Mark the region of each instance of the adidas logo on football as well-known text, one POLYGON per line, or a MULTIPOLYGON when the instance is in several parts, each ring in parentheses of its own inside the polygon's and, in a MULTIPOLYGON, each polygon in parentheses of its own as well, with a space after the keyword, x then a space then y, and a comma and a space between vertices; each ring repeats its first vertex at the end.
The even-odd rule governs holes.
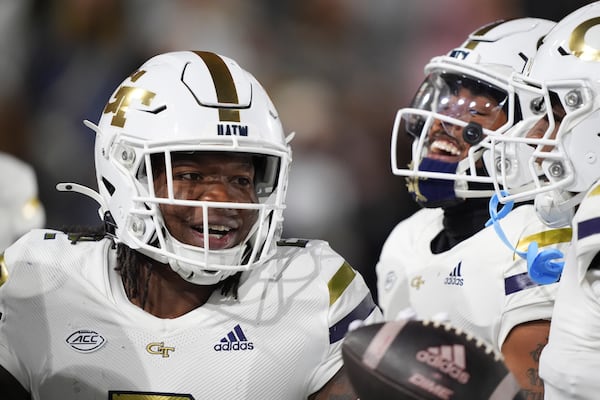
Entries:
POLYGON ((470 378, 470 374, 466 371, 466 359, 464 346, 455 344, 456 345, 444 345, 437 347, 430 347, 426 350, 422 350, 417 353, 416 356, 417 361, 424 363, 444 373, 463 384, 467 383, 470 378))
POLYGON ((460 261, 449 274, 444 280, 444 284, 449 285, 463 286, 464 281, 463 280, 463 276, 462 278, 461 271, 462 261, 460 261))
POLYGON ((232 351, 253 350, 254 348, 253 342, 248 341, 242 329, 238 323, 226 336, 222 338, 218 344, 214 345, 214 351, 232 351))

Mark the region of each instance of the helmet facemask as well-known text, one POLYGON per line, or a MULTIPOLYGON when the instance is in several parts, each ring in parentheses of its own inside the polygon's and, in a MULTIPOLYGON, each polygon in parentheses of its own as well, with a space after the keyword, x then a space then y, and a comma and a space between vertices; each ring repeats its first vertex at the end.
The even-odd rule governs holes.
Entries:
POLYGON ((590 115, 596 106, 592 90, 584 80, 571 80, 548 82, 539 81, 520 75, 515 75, 511 82, 521 99, 523 109, 527 110, 524 121, 513 128, 505 135, 491 139, 489 158, 486 162, 491 170, 499 200, 503 202, 535 200, 536 209, 540 218, 551 227, 564 226, 571 218, 581 196, 576 194, 590 185, 591 181, 582 183, 588 175, 575 173, 576 165, 572 162, 575 151, 582 154, 580 160, 586 163, 585 155, 587 148, 576 148, 578 143, 586 146, 581 138, 574 138, 574 130, 581 132, 595 132, 595 127, 586 126, 586 116, 590 115), (519 179, 513 178, 515 174, 521 175, 519 179))
MULTIPOLYGON (((237 272, 248 270, 267 260, 274 254, 275 242, 280 238, 289 165, 291 161, 290 135, 286 138, 276 109, 262 85, 232 59, 214 53, 199 51, 178 51, 158 55, 145 62, 116 88, 101 115, 97 125, 85 120, 86 125, 96 132, 95 157, 98 192, 76 184, 59 184, 59 189, 79 192, 91 197, 100 204, 99 213, 114 240, 163 264, 167 264, 183 278, 195 284, 208 285, 216 283, 237 272), (178 169, 183 158, 197 158, 198 163, 205 156, 246 159, 248 168, 233 176, 251 183, 252 191, 246 190, 244 196, 231 195, 205 196, 195 192, 208 184, 193 167, 187 175, 178 169), (255 172, 248 177, 249 169, 255 172)), ((231 189, 236 183, 217 180, 230 175, 214 173, 218 183, 231 189)), ((223 164, 212 162, 214 168, 230 166, 225 158, 223 164)))
POLYGON ((536 211, 544 222, 555 226, 570 221, 579 202, 600 177, 600 138, 597 131, 600 121, 600 77, 598 68, 600 35, 598 24, 600 13, 600 4, 595 2, 574 11, 563 18, 546 35, 540 45, 535 57, 528 62, 525 69, 512 77, 509 83, 521 99, 524 112, 532 110, 532 122, 509 131, 509 135, 495 139, 492 161, 500 167, 495 172, 494 180, 498 182, 496 188, 499 200, 503 202, 535 200, 536 211), (527 176, 529 184, 512 185, 501 166, 511 163, 507 146, 532 148, 527 164, 520 167, 520 173, 527 176))
MULTIPOLYGON (((283 205, 283 191, 278 186, 279 177, 286 173, 280 158, 275 155, 245 153, 216 151, 207 151, 205 145, 202 151, 195 151, 192 146, 181 146, 174 152, 171 144, 169 149, 137 149, 136 153, 143 162, 133 169, 130 176, 138 192, 131 198, 133 206, 125 224, 126 232, 120 231, 120 237, 126 236, 127 244, 157 261, 168 264, 185 279, 196 284, 214 284, 239 271, 247 270, 271 256, 274 248, 274 242, 280 235, 283 205), (203 198, 203 177, 195 176, 194 167, 182 179, 181 160, 195 159, 193 157, 231 157, 235 160, 248 160, 254 170, 252 193, 247 192, 243 201, 233 202, 211 197, 203 198)), ((246 179, 245 175, 238 179, 246 179)))
POLYGON ((392 137, 392 167, 394 174, 408 177, 409 189, 414 195, 417 202, 427 207, 445 206, 457 203, 468 197, 485 197, 493 193, 491 180, 483 168, 483 163, 479 160, 486 144, 485 137, 493 132, 507 129, 510 123, 507 113, 509 98, 508 92, 481 79, 463 74, 435 72, 429 75, 423 83, 410 107, 402 109, 397 114, 392 137), (401 168, 397 165, 398 137, 400 133, 409 135, 413 138, 412 161, 408 169, 401 168))
POLYGON ((399 110, 394 123, 391 152, 392 170, 394 174, 409 177, 409 190, 414 192, 419 203, 428 207, 435 207, 455 204, 469 198, 486 198, 494 194, 493 181, 480 158, 485 157, 490 143, 488 136, 501 135, 520 120, 520 110, 512 88, 508 83, 512 74, 522 72, 528 62, 536 53, 541 40, 556 23, 538 18, 521 18, 504 21, 497 21, 479 28, 468 36, 467 40, 446 55, 432 58, 424 69, 427 77, 410 107, 399 110), (460 96, 453 105, 449 102, 442 108, 444 99, 451 100, 452 87, 472 90, 472 96, 485 94, 490 96, 492 107, 486 114, 497 112, 496 118, 481 119, 477 108, 472 109, 472 114, 464 112, 465 104, 459 105, 460 96), (448 157, 429 157, 428 152, 430 147, 429 132, 437 123, 456 133, 445 135, 456 139, 438 143, 438 150, 447 152, 448 157), (398 133, 407 133, 414 138, 412 160, 408 168, 399 165, 398 133), (429 196, 422 196, 425 187, 430 187, 432 191, 429 196), (465 144, 458 143, 461 138, 465 144), (439 188, 442 193, 435 193, 439 188))

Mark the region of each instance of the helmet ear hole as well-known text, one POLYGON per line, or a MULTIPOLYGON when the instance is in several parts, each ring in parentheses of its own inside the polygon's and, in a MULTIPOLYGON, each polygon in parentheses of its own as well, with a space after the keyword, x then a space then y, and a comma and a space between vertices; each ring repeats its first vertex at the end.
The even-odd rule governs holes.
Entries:
POLYGON ((114 194, 115 190, 115 186, 110 183, 105 177, 104 178, 103 176, 101 180, 103 185, 111 196, 114 194))

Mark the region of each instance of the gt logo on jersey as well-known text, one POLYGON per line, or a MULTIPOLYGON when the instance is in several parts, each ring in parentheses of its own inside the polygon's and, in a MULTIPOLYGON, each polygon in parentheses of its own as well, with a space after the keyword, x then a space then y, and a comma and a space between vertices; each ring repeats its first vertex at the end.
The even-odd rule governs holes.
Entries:
MULTIPOLYGON (((144 105, 149 106, 156 95, 155 93, 141 88, 125 86, 121 86, 114 95, 114 101, 107 103, 103 111, 104 114, 113 112, 115 114, 111 120, 111 125, 123 128, 126 121, 126 114, 130 104, 133 100, 138 100, 144 105)), ((134 82, 146 72, 144 71, 137 71, 131 76, 131 80, 134 82)))
POLYGON ((106 342, 103 336, 96 332, 91 330, 78 330, 70 335, 66 340, 67 344, 68 344, 75 350, 85 353, 91 352, 97 350, 103 346, 106 342))
POLYGON ((149 343, 146 347, 146 351, 150 354, 157 355, 162 355, 163 358, 167 358, 170 356, 170 352, 175 351, 175 347, 165 347, 164 342, 151 342, 153 343, 149 343))
POLYGON ((418 290, 425 282, 422 277, 421 275, 414 277, 411 281, 410 286, 418 290))

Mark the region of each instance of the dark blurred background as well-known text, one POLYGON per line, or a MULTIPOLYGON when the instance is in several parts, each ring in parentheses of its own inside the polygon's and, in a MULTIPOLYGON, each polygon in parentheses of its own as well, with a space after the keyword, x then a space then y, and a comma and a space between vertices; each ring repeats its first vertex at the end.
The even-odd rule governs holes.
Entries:
MULTIPOLYGON (((590 1, 522 0, 195 0, 0 0, 0 150, 13 154, 33 165, 38 175, 41 199, 47 211, 47 227, 58 228, 67 225, 96 225, 99 221, 96 204, 83 196, 56 192, 57 182, 75 182, 96 188, 93 160, 93 133, 82 125, 83 118, 97 123, 102 109, 116 86, 148 57, 170 50, 211 50, 235 59, 263 83, 279 111, 286 130, 297 134, 293 142, 294 158, 288 194, 285 237, 324 238, 366 277, 368 284, 375 290, 374 268, 383 242, 395 224, 417 210, 406 191, 403 179, 390 173, 389 146, 392 124, 397 108, 406 106, 423 77, 422 68, 431 57, 443 54, 463 42, 467 35, 482 25, 500 19, 528 16, 557 20, 590 1)), ((406 158, 411 157, 406 143, 406 158)))

